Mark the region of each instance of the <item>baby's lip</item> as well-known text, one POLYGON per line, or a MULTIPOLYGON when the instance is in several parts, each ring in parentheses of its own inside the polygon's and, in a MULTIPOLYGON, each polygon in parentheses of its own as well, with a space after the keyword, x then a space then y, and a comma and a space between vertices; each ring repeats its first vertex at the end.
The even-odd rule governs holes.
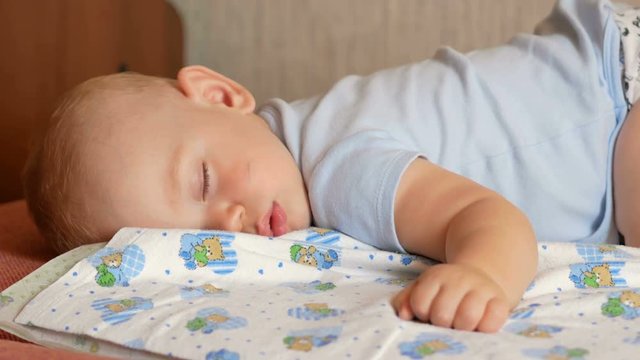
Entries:
POLYGON ((272 231, 275 236, 280 236, 290 231, 287 224, 287 215, 283 207, 281 207, 279 203, 274 201, 271 212, 270 221, 270 226, 272 231))
POLYGON ((256 226, 257 228, 257 233, 262 236, 279 236, 288 232, 289 230, 287 224, 287 216, 285 211, 278 203, 274 201, 268 211, 262 217, 256 226))
POLYGON ((262 217, 256 225, 258 235, 265 236, 273 236, 273 233, 271 228, 270 221, 273 210, 273 206, 269 208, 269 210, 262 217))

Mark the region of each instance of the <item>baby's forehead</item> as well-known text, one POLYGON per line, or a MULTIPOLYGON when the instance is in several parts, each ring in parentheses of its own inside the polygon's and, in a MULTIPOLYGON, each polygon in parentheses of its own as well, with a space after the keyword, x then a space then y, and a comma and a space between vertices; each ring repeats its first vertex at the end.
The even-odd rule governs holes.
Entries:
POLYGON ((174 138, 188 129, 183 126, 175 126, 181 110, 170 102, 161 103, 145 97, 132 96, 124 94, 112 99, 106 100, 83 115, 87 118, 86 124, 80 127, 81 141, 90 146, 96 142, 100 142, 108 146, 120 146, 134 143, 142 145, 149 143, 153 144, 162 141, 156 137, 174 138))
POLYGON ((62 121, 68 124, 66 132, 71 136, 79 140, 78 145, 86 150, 96 142, 101 142, 113 146, 129 142, 137 136, 150 132, 157 132, 157 127, 161 125, 158 119, 171 118, 170 113, 175 112, 175 104, 180 99, 176 94, 181 92, 170 82, 142 76, 141 78, 115 75, 90 80, 78 87, 68 102, 68 108, 62 116, 62 121))
POLYGON ((100 125, 112 125, 125 126, 135 119, 141 126, 145 119, 151 119, 164 113, 169 112, 174 105, 174 101, 170 101, 165 90, 154 87, 150 87, 143 90, 137 90, 133 91, 129 88, 115 89, 110 89, 103 91, 96 92, 84 99, 84 104, 79 105, 75 116, 86 122, 91 127, 100 127, 100 125))
POLYGON ((174 81, 166 79, 136 74, 114 74, 91 79, 79 85, 75 91, 79 99, 90 105, 95 110, 99 111, 104 107, 129 107, 139 104, 152 103, 156 105, 161 104, 163 100, 174 96, 178 92, 174 81))

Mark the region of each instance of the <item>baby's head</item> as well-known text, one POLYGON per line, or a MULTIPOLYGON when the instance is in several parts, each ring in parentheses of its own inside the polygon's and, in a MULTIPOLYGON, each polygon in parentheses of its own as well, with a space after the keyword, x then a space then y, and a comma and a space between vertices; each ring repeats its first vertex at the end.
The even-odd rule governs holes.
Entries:
POLYGON ((31 153, 23 174, 25 194, 30 211, 39 229, 59 252, 84 244, 109 240, 118 229, 126 226, 145 227, 217 229, 279 236, 288 231, 309 226, 311 217, 306 190, 300 171, 288 150, 272 132, 264 120, 254 113, 255 101, 247 89, 227 78, 200 65, 181 69, 176 80, 165 79, 135 74, 110 75, 89 80, 72 90, 53 114, 50 126, 41 142, 31 153))

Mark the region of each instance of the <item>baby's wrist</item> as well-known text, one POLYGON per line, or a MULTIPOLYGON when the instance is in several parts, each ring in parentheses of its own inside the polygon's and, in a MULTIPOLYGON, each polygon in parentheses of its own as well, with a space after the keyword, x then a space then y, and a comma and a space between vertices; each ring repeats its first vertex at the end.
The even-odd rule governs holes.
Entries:
POLYGON ((500 272, 491 269, 481 265, 475 264, 470 264, 462 263, 461 265, 465 266, 478 273, 493 283, 493 284, 500 293, 500 297, 508 303, 511 308, 515 307, 520 301, 525 290, 520 290, 520 286, 515 286, 499 276, 500 272))

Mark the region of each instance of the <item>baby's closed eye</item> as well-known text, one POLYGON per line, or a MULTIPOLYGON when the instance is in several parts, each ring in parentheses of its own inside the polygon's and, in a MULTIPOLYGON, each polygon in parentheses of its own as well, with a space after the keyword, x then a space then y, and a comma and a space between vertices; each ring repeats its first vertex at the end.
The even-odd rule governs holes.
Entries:
POLYGON ((202 165, 203 186, 202 187, 202 202, 206 201, 206 198, 208 194, 210 186, 210 177, 208 165, 204 162, 203 161, 202 165))

